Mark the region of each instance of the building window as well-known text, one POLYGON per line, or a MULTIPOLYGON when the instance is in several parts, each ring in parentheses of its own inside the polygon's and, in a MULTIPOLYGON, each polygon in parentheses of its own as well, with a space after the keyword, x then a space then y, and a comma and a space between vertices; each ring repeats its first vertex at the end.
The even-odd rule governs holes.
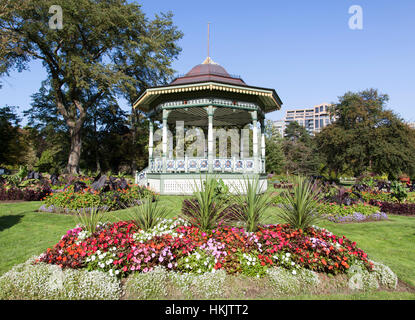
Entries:
POLYGON ((318 113, 319 112, 319 108, 317 106, 315 109, 315 113, 318 113))
POLYGON ((318 120, 315 120, 315 128, 318 128, 318 124, 319 124, 318 120))
POLYGON ((320 128, 323 128, 324 126, 323 119, 320 119, 320 128))

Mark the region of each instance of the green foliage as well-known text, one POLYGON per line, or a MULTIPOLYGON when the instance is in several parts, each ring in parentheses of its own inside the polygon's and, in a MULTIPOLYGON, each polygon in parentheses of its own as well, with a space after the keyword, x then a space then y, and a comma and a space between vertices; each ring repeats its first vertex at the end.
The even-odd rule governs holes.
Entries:
POLYGON ((96 231, 97 227, 102 220, 102 219, 106 211, 108 210, 105 208, 92 207, 84 210, 80 210, 76 215, 75 217, 76 222, 80 224, 83 228, 85 230, 92 234, 96 231))
POLYGON ((186 206, 184 211, 181 215, 183 219, 194 225, 197 225, 202 231, 206 231, 214 229, 220 221, 225 221, 226 217, 224 214, 228 206, 226 198, 223 198, 219 192, 218 194, 218 183, 215 177, 207 175, 204 182, 201 177, 198 184, 195 180, 194 187, 194 193, 193 191, 194 200, 189 201, 185 201, 186 206))
POLYGON ((352 213, 358 212, 363 215, 368 216, 380 211, 379 207, 366 204, 359 203, 357 204, 349 205, 349 206, 334 204, 321 204, 318 210, 321 215, 334 216, 348 216, 354 214, 352 213))
POLYGON ((141 204, 130 209, 130 217, 133 222, 142 230, 146 231, 150 230, 154 228, 165 218, 170 214, 170 210, 164 206, 160 206, 158 201, 153 201, 153 197, 147 197, 140 200, 141 204))
MULTIPOLYGON (((44 203, 46 207, 53 207, 58 210, 61 209, 69 209, 69 211, 77 211, 78 209, 96 207, 107 207, 111 210, 121 209, 127 206, 133 205, 138 199, 145 197, 151 197, 155 194, 150 190, 140 186, 130 186, 130 188, 125 190, 114 190, 106 192, 93 191, 92 189, 88 188, 78 192, 74 192, 74 186, 71 185, 61 192, 54 193, 45 198, 44 203)), ((84 180, 87 185, 91 183, 84 180)))
POLYGON ((0 16, 0 26, 4 45, 0 43, 0 73, 5 74, 15 69, 19 71, 27 69, 30 61, 36 59, 41 61, 46 70, 53 103, 50 112, 56 112, 63 118, 71 144, 67 168, 70 173, 78 173, 82 144, 81 133, 87 117, 88 110, 97 106, 104 101, 115 101, 115 96, 122 96, 131 104, 140 91, 147 87, 165 83, 170 79, 174 71, 171 67, 172 62, 181 50, 176 44, 183 34, 173 25, 171 13, 157 15, 151 20, 146 17, 138 4, 125 1, 101 1, 79 0, 74 2, 46 0, 38 1, 23 1, 10 0, 7 6, 7 11, 0 16), (57 4, 61 6, 64 16, 64 28, 57 30, 49 28, 48 21, 50 17, 49 8, 57 4))
POLYGON ((262 277, 266 274, 269 267, 266 265, 262 265, 260 259, 259 261, 258 256, 259 252, 255 251, 252 251, 248 253, 244 253, 242 252, 238 249, 237 253, 236 251, 236 255, 238 258, 240 263, 241 269, 241 273, 247 276, 254 277, 262 277))
POLYGON ((278 132, 274 126, 272 121, 268 120, 267 119, 265 127, 265 135, 266 157, 265 161, 266 167, 266 172, 270 173, 271 172, 278 174, 282 173, 285 163, 285 157, 283 149, 283 139, 278 132))
POLYGON ((304 127, 294 121, 289 123, 285 130, 285 136, 283 142, 283 148, 286 160, 285 165, 285 169, 286 171, 296 175, 316 175, 320 166, 320 160, 319 155, 315 150, 315 143, 313 137, 308 133, 304 127))
POLYGON ((296 229, 304 229, 316 223, 320 218, 318 208, 322 196, 317 188, 312 185, 307 178, 299 176, 294 178, 294 185, 292 190, 284 192, 284 199, 283 203, 276 207, 275 213, 277 218, 281 219, 296 229))
POLYGON ((389 99, 387 95, 378 93, 376 89, 370 89, 355 93, 348 92, 339 98, 339 102, 333 107, 333 115, 337 120, 322 130, 316 137, 317 147, 318 152, 324 157, 324 161, 329 169, 339 174, 351 171, 355 177, 366 171, 375 172, 379 174, 386 174, 390 177, 397 177, 402 171, 411 174, 415 169, 415 130, 406 125, 400 118, 391 111, 386 109, 386 104, 389 99))
POLYGON ((35 166, 38 171, 43 172, 59 172, 59 165, 58 167, 59 162, 57 158, 57 154, 59 154, 62 150, 59 146, 50 149, 46 149, 46 150, 42 152, 40 159, 38 161, 35 166))
POLYGON ((275 267, 267 270, 267 277, 269 280, 271 288, 274 294, 278 296, 285 295, 293 295, 303 293, 308 293, 320 283, 319 279, 316 273, 306 269, 302 269, 298 272, 294 272, 281 267, 275 267))
POLYGON ((200 249, 196 249, 191 255, 185 256, 181 258, 177 261, 178 265, 178 269, 182 271, 187 273, 191 273, 202 274, 208 272, 215 272, 214 265, 215 267, 215 260, 214 256, 206 253, 206 251, 200 249))
POLYGON ((235 186, 236 194, 231 197, 231 201, 237 205, 230 208, 236 219, 242 222, 245 228, 248 232, 253 232, 257 231, 258 227, 264 220, 266 211, 274 201, 274 199, 269 192, 261 192, 264 182, 261 182, 258 177, 250 178, 246 177, 242 180, 242 190, 235 186))
POLYGON ((62 270, 59 266, 44 263, 34 264, 35 256, 24 263, 16 266, 0 277, 0 299, 5 300, 30 300, 34 299, 49 300, 108 300, 119 299, 121 294, 121 289, 120 282, 115 278, 103 272, 71 269, 62 270))
POLYGON ((391 184, 391 196, 393 197, 400 203, 405 200, 408 196, 408 194, 406 190, 402 185, 401 183, 397 181, 393 181, 391 184))

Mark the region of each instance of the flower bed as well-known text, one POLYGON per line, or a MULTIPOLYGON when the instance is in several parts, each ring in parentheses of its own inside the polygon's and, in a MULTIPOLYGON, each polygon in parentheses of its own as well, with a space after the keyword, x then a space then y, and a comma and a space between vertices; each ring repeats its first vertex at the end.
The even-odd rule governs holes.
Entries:
POLYGON ((139 199, 150 196, 154 196, 153 192, 147 188, 135 185, 129 186, 125 189, 121 189, 105 191, 97 191, 89 187, 84 188, 78 192, 74 192, 74 186, 72 185, 61 192, 54 193, 44 198, 44 203, 39 210, 41 211, 62 213, 69 213, 83 211, 93 208, 105 208, 108 210, 118 210, 133 205, 139 204, 139 199))
POLYGON ((356 262, 361 262, 368 271, 373 267, 367 260, 367 254, 357 247, 355 243, 344 237, 339 237, 323 229, 311 227, 306 230, 295 230, 286 225, 269 225, 261 227, 257 233, 246 233, 244 229, 221 226, 209 232, 203 232, 198 228, 179 220, 165 220, 157 226, 157 231, 141 231, 132 223, 128 221, 100 225, 97 232, 90 234, 78 227, 69 231, 54 247, 49 249, 40 257, 39 261, 51 264, 56 264, 63 268, 82 268, 107 272, 112 276, 125 277, 134 272, 149 272, 157 266, 164 266, 166 269, 199 274, 207 272, 215 272, 222 269, 229 274, 241 273, 250 276, 262 277, 268 268, 277 266, 285 268, 294 274, 303 267, 313 271, 335 274, 346 272, 350 265, 356 262))
POLYGON ((327 219, 334 222, 338 223, 355 222, 376 221, 388 219, 387 215, 377 206, 366 203, 361 203, 349 205, 339 205, 335 203, 331 203, 327 204, 321 204, 319 207, 319 211, 322 216, 327 219))
POLYGON ((6 187, 0 186, 0 201, 16 201, 20 200, 27 201, 40 201, 50 194, 52 191, 48 186, 40 187, 26 188, 10 187, 6 187))
POLYGON ((415 215, 415 203, 400 203, 390 202, 374 201, 370 202, 374 204, 375 204, 381 208, 381 211, 391 214, 402 215, 415 215))

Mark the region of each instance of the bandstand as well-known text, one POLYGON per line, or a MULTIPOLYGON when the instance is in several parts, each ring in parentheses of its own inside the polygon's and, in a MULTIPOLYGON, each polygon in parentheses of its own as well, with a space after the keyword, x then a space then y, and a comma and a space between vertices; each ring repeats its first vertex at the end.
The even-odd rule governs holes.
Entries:
POLYGON ((136 174, 136 184, 144 185, 163 195, 175 195, 190 194, 194 191, 195 183, 199 184, 206 175, 214 175, 224 181, 230 188, 231 193, 242 186, 241 178, 259 177, 264 183, 262 192, 267 188, 265 165, 265 137, 264 128, 265 114, 281 109, 282 102, 274 89, 249 86, 238 76, 231 75, 221 66, 208 57, 204 62, 191 69, 188 73, 173 80, 170 84, 146 89, 134 103, 134 107, 144 112, 149 120, 149 163, 147 168, 136 174))

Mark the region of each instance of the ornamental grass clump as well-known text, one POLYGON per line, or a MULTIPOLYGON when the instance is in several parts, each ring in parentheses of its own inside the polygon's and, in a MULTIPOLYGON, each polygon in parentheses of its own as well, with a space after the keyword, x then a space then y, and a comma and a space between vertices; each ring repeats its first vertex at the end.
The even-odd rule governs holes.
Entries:
POLYGON ((170 210, 167 208, 159 205, 158 201, 153 201, 153 197, 147 197, 143 199, 142 198, 140 206, 131 207, 129 216, 133 223, 143 231, 147 231, 152 229, 170 214, 170 210))
POLYGON ((106 211, 107 213, 108 208, 104 207, 98 208, 99 207, 94 207, 87 210, 81 210, 77 211, 76 218, 75 217, 76 222, 80 224, 83 228, 85 230, 92 234, 96 231, 97 227, 101 221, 105 213, 106 211))
POLYGON ((207 176, 204 182, 200 179, 199 187, 195 180, 194 186, 193 199, 188 200, 184 200, 182 210, 182 217, 191 224, 199 227, 203 231, 208 231, 214 229, 220 222, 224 223, 228 221, 227 212, 228 204, 226 199, 218 193, 218 183, 215 177, 207 176))
POLYGON ((235 205, 229 208, 233 215, 239 221, 243 223, 247 232, 254 232, 258 230, 258 226, 264 221, 266 211, 274 202, 274 198, 267 192, 261 192, 263 185, 257 177, 251 179, 245 177, 242 181, 242 188, 234 187, 236 194, 230 199, 235 205))
POLYGON ((283 201, 275 210, 276 217, 291 225, 293 228, 300 229, 304 229, 314 224, 320 220, 319 205, 322 196, 317 188, 304 177, 296 177, 295 179, 293 188, 289 191, 285 191, 283 201))

